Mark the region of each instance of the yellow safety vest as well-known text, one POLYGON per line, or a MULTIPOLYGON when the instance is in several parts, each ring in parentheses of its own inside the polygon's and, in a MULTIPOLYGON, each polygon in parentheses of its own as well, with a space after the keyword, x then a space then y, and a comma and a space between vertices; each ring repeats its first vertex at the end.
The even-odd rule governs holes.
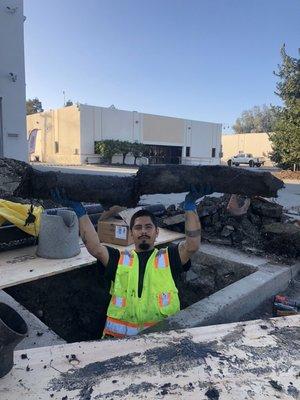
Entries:
POLYGON ((180 310, 180 303, 177 289, 172 276, 167 248, 163 249, 155 249, 147 261, 144 278, 142 294, 139 298, 138 296, 139 262, 137 253, 134 250, 121 252, 117 268, 115 280, 112 285, 111 292, 112 297, 108 308, 106 324, 104 329, 103 336, 108 335, 121 338, 138 334, 142 330, 153 325, 167 317, 176 313, 180 310))

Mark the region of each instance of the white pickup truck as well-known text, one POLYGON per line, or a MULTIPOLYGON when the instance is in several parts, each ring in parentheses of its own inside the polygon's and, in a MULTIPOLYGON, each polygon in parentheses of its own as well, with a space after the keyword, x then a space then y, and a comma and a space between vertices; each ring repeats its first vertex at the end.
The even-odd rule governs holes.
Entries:
POLYGON ((230 166, 238 166, 241 164, 245 164, 250 166, 248 167, 252 167, 256 166, 259 167, 265 163, 265 159, 262 157, 254 157, 252 154, 248 153, 239 153, 228 160, 227 164, 230 166))

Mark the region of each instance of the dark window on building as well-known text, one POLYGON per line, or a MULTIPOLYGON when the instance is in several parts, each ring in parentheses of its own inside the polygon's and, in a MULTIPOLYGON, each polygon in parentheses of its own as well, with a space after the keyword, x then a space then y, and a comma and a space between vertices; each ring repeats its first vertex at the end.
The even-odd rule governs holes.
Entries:
POLYGON ((154 145, 148 145, 147 143, 146 148, 147 157, 148 159, 150 164, 178 164, 181 162, 182 154, 182 147, 180 146, 176 146, 154 145))
POLYGON ((190 147, 186 147, 186 157, 190 157, 190 147))
POLYGON ((58 153, 59 151, 59 142, 57 141, 55 141, 55 153, 58 153))
POLYGON ((216 148, 212 148, 212 158, 215 158, 216 156, 216 148))

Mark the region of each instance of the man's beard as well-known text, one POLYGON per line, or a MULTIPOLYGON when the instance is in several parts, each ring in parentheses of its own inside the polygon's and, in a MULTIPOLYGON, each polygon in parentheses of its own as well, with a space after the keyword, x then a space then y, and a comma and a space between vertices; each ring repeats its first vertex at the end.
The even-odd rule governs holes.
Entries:
POLYGON ((138 245, 139 249, 143 251, 145 251, 149 250, 150 246, 150 244, 148 244, 144 239, 143 242, 138 245))

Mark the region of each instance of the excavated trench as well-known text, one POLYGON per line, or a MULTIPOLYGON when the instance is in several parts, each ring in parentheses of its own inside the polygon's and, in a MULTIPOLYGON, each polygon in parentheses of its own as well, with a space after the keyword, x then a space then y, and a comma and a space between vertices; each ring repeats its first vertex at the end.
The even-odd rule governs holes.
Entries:
MULTIPOLYGON (((37 317, 63 339, 69 342, 95 340, 101 338, 106 316, 106 312, 110 298, 109 293, 110 283, 104 279, 104 270, 96 263, 93 265, 6 289, 7 293, 37 317)), ((192 268, 176 282, 179 292, 181 303, 181 308, 183 309, 211 295, 256 271, 256 269, 240 262, 235 262, 198 252, 192 261, 192 268)), ((257 245, 257 238, 261 238, 259 227, 267 213, 280 220, 282 213, 281 207, 261 201, 257 199, 252 201, 251 208, 245 216, 235 219, 228 215, 223 204, 228 204, 228 199, 224 196, 220 198, 205 198, 202 202, 206 211, 204 216, 200 215, 203 228, 203 237, 207 237, 211 241, 211 230, 214 229, 214 235, 230 242, 232 246, 238 247, 237 236, 241 236, 242 244, 251 245, 250 239, 255 241, 254 245, 257 245), (230 236, 224 237, 224 227, 228 230, 231 226, 230 236), (213 215, 206 215, 210 209, 213 215)), ((20 239, 11 226, 4 226, 2 237, 0 231, 0 249, 7 250, 6 246, 11 243, 15 246, 13 239, 20 239), (14 231, 9 236, 9 229, 14 231), (1 245, 1 236, 4 241, 1 245)), ((162 228, 167 218, 172 216, 172 207, 166 211, 163 206, 155 210, 152 205, 150 211, 155 212, 160 221, 162 228)), ((102 209, 89 204, 86 208, 92 222, 96 224, 102 209)), ((181 232, 183 228, 179 223, 178 227, 181 232)))
MULTIPOLYGON (((68 342, 96 340, 101 337, 106 317, 106 310, 110 299, 109 292, 110 284, 104 278, 104 270, 96 263, 90 266, 9 288, 5 291, 36 316, 62 338, 68 342)), ((255 268, 242 264, 217 258, 205 258, 205 263, 192 262, 192 267, 188 272, 183 274, 177 283, 181 302, 181 309, 185 308, 194 303, 239 280, 256 271, 255 268)))

